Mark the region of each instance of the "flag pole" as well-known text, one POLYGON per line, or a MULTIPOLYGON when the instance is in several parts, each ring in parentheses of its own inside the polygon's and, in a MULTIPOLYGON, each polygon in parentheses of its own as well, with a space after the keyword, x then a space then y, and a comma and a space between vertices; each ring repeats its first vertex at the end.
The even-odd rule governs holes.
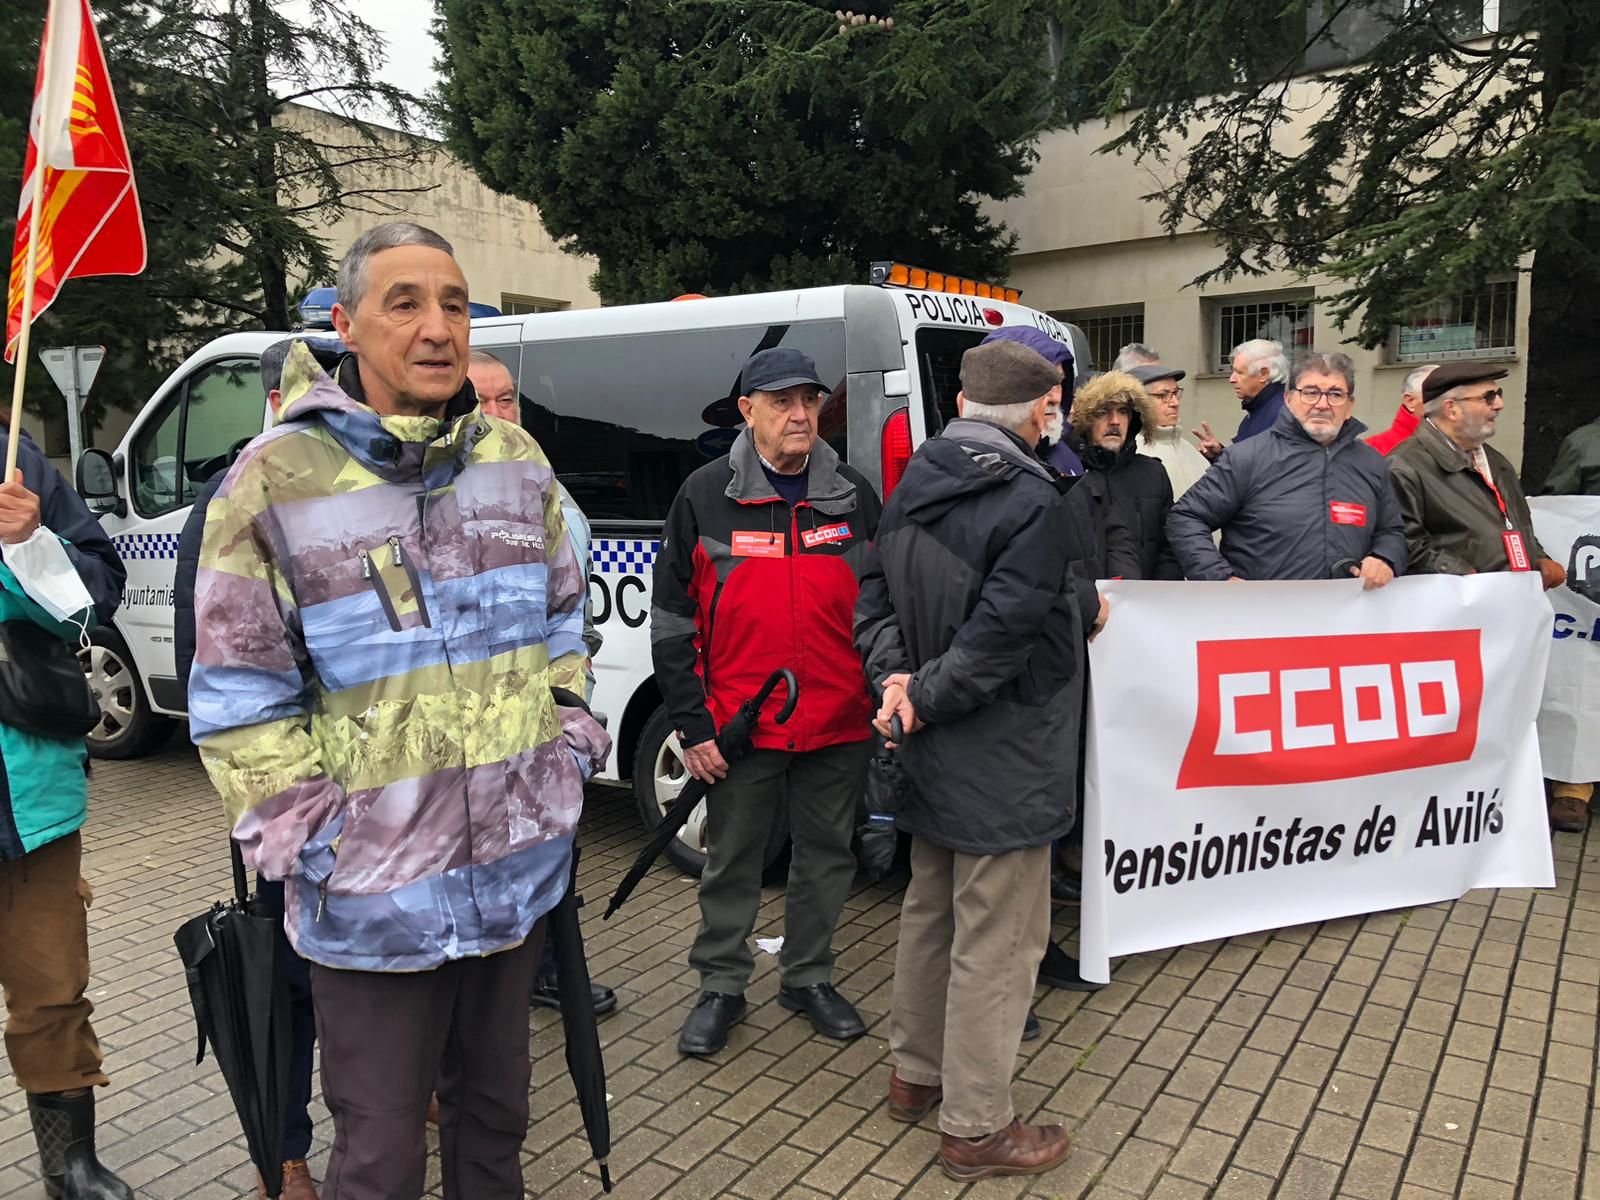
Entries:
POLYGON ((32 197, 29 206, 29 229, 20 317, 21 323, 17 346, 4 475, 0 482, 10 483, 16 470, 23 410, 23 400, 35 298, 40 217, 50 145, 51 114, 48 110, 52 84, 50 43, 53 33, 58 32, 51 18, 59 15, 56 0, 47 5, 45 26, 41 40, 38 103, 39 126, 35 139, 35 168, 32 197))
MULTIPOLYGON (((20 327, 15 361, 13 391, 9 422, 4 479, 7 483, 13 478, 16 468, 23 411, 23 398, 29 352, 37 263, 39 217, 42 204, 44 177, 46 169, 43 121, 41 121, 40 139, 37 147, 33 192, 30 204, 29 235, 24 278, 20 327)), ((48 72, 48 57, 44 69, 48 72)))

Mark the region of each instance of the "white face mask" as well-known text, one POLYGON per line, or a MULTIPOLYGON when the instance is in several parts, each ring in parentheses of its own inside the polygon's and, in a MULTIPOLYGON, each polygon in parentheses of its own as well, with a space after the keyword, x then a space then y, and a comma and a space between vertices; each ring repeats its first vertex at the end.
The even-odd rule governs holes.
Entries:
POLYGON ((0 555, 27 594, 56 620, 77 625, 84 631, 93 601, 86 587, 78 575, 59 538, 41 524, 25 542, 4 545, 0 555))

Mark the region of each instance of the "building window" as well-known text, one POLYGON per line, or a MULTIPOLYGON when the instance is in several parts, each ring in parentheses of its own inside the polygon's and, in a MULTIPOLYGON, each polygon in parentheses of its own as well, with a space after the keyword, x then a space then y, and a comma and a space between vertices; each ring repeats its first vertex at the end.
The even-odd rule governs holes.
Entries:
POLYGON ((1238 344, 1255 339, 1267 339, 1280 343, 1290 358, 1298 351, 1312 349, 1314 333, 1312 301, 1309 296, 1290 298, 1260 298, 1222 302, 1216 305, 1213 368, 1217 374, 1229 374, 1232 369, 1232 351, 1238 344))
POLYGON ((1476 291, 1442 301, 1411 321, 1393 327, 1390 338, 1390 359, 1395 362, 1437 362, 1476 357, 1502 357, 1516 354, 1517 283, 1512 279, 1489 282, 1476 291))
POLYGON ((1109 310, 1055 313, 1057 318, 1075 325, 1083 331, 1089 345, 1092 365, 1099 370, 1108 370, 1121 348, 1129 343, 1144 341, 1144 314, 1142 306, 1109 310))
POLYGON ((502 293, 500 307, 502 314, 510 316, 536 314, 561 311, 569 308, 569 302, 557 300, 502 293))

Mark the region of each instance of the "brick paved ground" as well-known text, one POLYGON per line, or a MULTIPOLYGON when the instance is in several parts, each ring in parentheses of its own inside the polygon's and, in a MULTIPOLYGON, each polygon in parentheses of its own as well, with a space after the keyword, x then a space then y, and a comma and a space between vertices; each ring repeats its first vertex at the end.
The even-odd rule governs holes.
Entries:
MULTIPOLYGON (((1600 837, 1557 836, 1555 892, 1476 892, 1463 901, 1246 937, 1123 960, 1110 987, 1090 996, 1047 991, 1036 1005, 1046 1036, 1025 1048, 1014 1091, 1021 1113, 1066 1121, 1078 1143, 1065 1165, 1047 1177, 955 1187, 932 1166, 937 1132, 888 1120, 884 1036, 899 897, 893 888, 867 887, 852 896, 838 939, 840 988, 859 1002, 872 1028, 868 1038, 844 1047, 811 1036, 808 1026, 775 1006, 775 959, 761 955, 749 1016, 717 1062, 680 1060, 673 1041, 695 983, 683 963, 696 918, 690 881, 661 866, 614 922, 586 921, 594 971, 622 994, 621 1010, 602 1023, 611 1087, 618 1200, 658 1197, 949 1197, 1195 1198, 1450 1197, 1600 1197, 1600 1116, 1595 1089, 1600 980, 1600 837)), ((193 1026, 170 938, 173 928, 228 888, 218 810, 192 752, 176 744, 152 761, 96 766, 86 872, 97 895, 91 915, 96 1021, 115 1083, 101 1095, 103 1156, 148 1198, 210 1200, 251 1194, 252 1181, 228 1099, 213 1066, 193 1067, 193 1026)), ((541 1009, 532 1015, 536 1119, 525 1159, 531 1195, 594 1198, 599 1189, 564 1072, 558 1019, 541 1009)), ((639 844, 630 796, 600 791, 585 820, 584 890, 605 896, 639 844)), ((0 1197, 41 1197, 22 1097, 0 1092, 0 1197)), ((781 892, 767 893, 758 933, 781 932, 781 892)), ((315 1170, 320 1176, 328 1127, 321 1109, 315 1170)))

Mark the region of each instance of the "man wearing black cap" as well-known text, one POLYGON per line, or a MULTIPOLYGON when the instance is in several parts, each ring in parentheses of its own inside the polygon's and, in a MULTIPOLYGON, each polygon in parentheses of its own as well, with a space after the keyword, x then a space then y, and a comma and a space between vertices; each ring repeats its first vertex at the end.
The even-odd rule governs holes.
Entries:
POLYGON ((1174 500, 1178 499, 1205 474, 1211 463, 1195 445, 1186 439, 1181 424, 1182 381, 1186 376, 1185 370, 1160 363, 1131 366, 1127 372, 1140 382, 1155 405, 1155 423, 1143 428, 1138 437, 1138 452, 1162 462, 1171 483, 1174 500))
MULTIPOLYGON (((1434 369, 1423 384, 1423 421, 1414 435, 1393 450, 1388 458, 1404 516, 1412 573, 1468 574, 1496 571, 1538 571, 1546 590, 1559 586, 1567 578, 1563 566, 1548 557, 1535 536, 1529 508, 1514 469, 1505 457, 1488 445, 1505 402, 1497 383, 1507 371, 1471 362, 1455 362, 1434 369)), ((1586 805, 1558 788, 1549 806, 1549 820, 1556 829, 1581 833, 1587 822, 1586 805)))
POLYGON ((1387 456, 1404 515, 1411 573, 1468 574, 1487 571, 1538 570, 1547 589, 1564 581, 1564 568, 1548 557, 1534 535, 1530 512, 1513 466, 1488 444, 1505 401, 1496 383, 1507 371, 1468 361, 1444 364, 1431 372, 1423 385, 1424 419, 1414 436, 1399 445, 1387 456))
POLYGON ((760 900, 761 875, 773 814, 786 795, 793 852, 787 887, 779 1004, 808 1016, 817 1032, 839 1039, 858 1038, 866 1029, 854 1008, 833 988, 831 939, 855 872, 851 838, 868 757, 872 707, 850 632, 862 560, 876 529, 881 506, 870 484, 818 437, 818 412, 827 389, 808 355, 782 347, 759 351, 743 368, 739 406, 746 423, 728 455, 700 468, 685 481, 668 514, 655 570, 651 630, 655 674, 681 740, 687 771, 713 785, 707 797, 707 861, 699 892, 702 920, 689 959, 701 978, 702 994, 683 1026, 678 1049, 688 1055, 713 1055, 725 1045, 729 1028, 745 1014, 744 989, 754 968, 749 943, 760 900), (770 720, 785 698, 775 695, 755 731, 751 753, 730 765, 715 746, 714 735, 774 670, 790 668, 798 680, 799 704, 783 727, 770 720))

